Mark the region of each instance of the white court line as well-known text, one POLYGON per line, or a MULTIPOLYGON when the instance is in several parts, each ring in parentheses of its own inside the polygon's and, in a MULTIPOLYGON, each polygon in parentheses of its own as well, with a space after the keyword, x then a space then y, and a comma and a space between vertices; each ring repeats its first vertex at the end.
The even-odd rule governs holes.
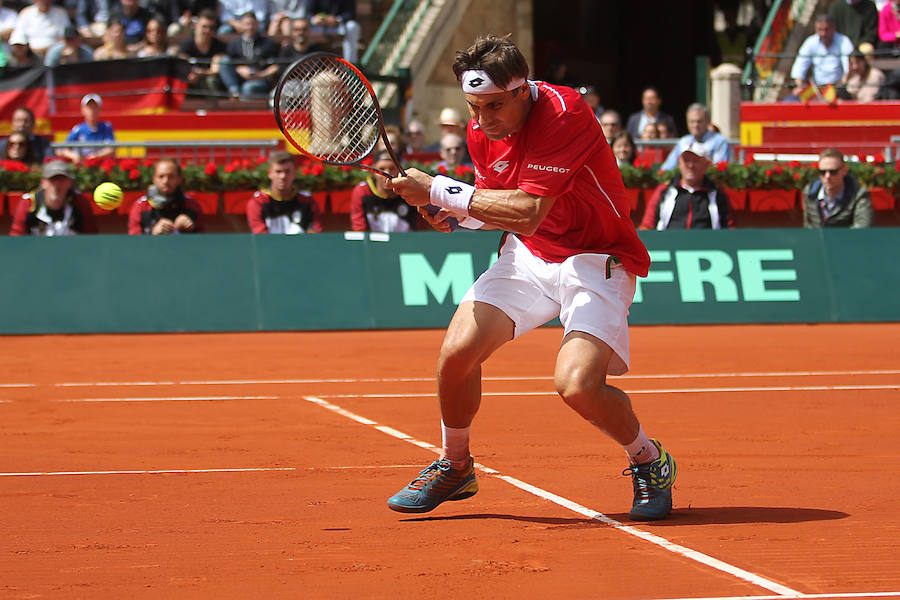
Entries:
POLYGON ((216 401, 239 400, 272 400, 281 399, 281 396, 198 396, 194 397, 186 396, 184 397, 131 397, 109 398, 86 398, 64 399, 54 399, 53 402, 80 403, 103 403, 126 402, 170 402, 193 401, 216 401))
MULTIPOLYGON (((113 387, 144 386, 205 385, 265 385, 348 383, 410 383, 435 381, 433 377, 409 378, 310 378, 288 379, 243 379, 221 380, 105 382, 65 382, 51 384, 56 387, 96 387, 109 386, 113 387)), ((632 374, 621 376, 609 376, 613 379, 661 379, 706 378, 763 377, 881 375, 900 374, 900 369, 883 370, 782 371, 756 372, 707 373, 632 374)), ((486 381, 540 381, 553 380, 552 376, 490 376, 482 379, 486 381)), ((33 387, 38 384, 7 384, 16 387, 33 387)))
POLYGON ((154 470, 141 470, 77 471, 33 472, 4 472, 0 473, 0 477, 45 476, 99 475, 161 474, 215 473, 250 472, 279 471, 295 471, 298 469, 291 467, 283 468, 232 468, 210 469, 154 470))
POLYGON ((19 388, 36 387, 38 384, 28 383, 0 383, 0 388, 19 388))
MULTIPOLYGON (((649 542, 671 552, 698 562, 778 594, 777 598, 788 596, 796 597, 800 592, 710 556, 672 542, 662 537, 622 523, 599 512, 515 478, 504 475, 495 470, 476 462, 476 469, 496 477, 518 488, 589 518, 598 520, 618 530, 649 542)), ((439 453, 440 449, 432 444, 414 438, 406 434, 351 412, 318 397, 307 396, 303 399, 360 423, 368 425, 396 438, 426 449, 439 453)))
POLYGON ((774 600, 797 599, 807 600, 820 599, 855 598, 869 598, 896 597, 900 596, 900 592, 874 592, 870 593, 835 593, 809 594, 799 593, 791 595, 771 595, 749 596, 709 597, 675 598, 659 599, 662 600, 774 600))

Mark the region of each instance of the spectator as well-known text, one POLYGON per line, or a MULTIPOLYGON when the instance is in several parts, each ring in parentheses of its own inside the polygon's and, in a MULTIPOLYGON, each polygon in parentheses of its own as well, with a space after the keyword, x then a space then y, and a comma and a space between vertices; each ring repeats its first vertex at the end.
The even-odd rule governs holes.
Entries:
POLYGON ((230 41, 227 46, 227 56, 222 59, 220 66, 220 77, 233 97, 261 95, 266 95, 270 88, 270 79, 276 76, 280 69, 279 64, 269 62, 277 57, 279 48, 273 40, 259 33, 257 16, 251 10, 241 16, 238 24, 241 34, 230 41))
POLYGON ((425 152, 424 147, 424 137, 425 131, 423 123, 419 120, 413 119, 407 125, 404 137, 406 141, 406 145, 405 154, 415 154, 425 152))
POLYGON ((173 158, 161 158, 154 164, 153 181, 146 194, 137 200, 130 210, 128 225, 128 235, 139 235, 143 234, 160 235, 190 233, 201 231, 201 208, 195 200, 185 195, 181 185, 183 180, 180 166, 173 158))
POLYGON ((849 56, 853 49, 853 45, 849 38, 836 31, 834 20, 829 15, 818 15, 815 23, 816 33, 808 37, 801 46, 790 73, 795 85, 792 95, 784 100, 797 100, 805 87, 810 68, 812 66, 812 80, 818 87, 840 83, 849 69, 849 56))
MULTIPOLYGON (((11 123, 11 130, 23 132, 28 137, 28 145, 33 150, 37 164, 44 162, 45 158, 54 155, 51 146, 51 142, 48 138, 34 134, 33 132, 35 125, 35 116, 31 109, 23 106, 15 109, 12 116, 11 123)), ((6 154, 7 139, 0 143, 0 153, 6 154)))
POLYGON ((802 193, 804 228, 837 227, 862 228, 873 225, 874 215, 869 192, 847 169, 842 152, 830 147, 820 153, 818 165, 819 179, 813 181, 805 187, 802 193))
POLYGON ((83 44, 83 39, 78 29, 73 24, 66 27, 64 34, 64 40, 55 44, 49 48, 45 56, 44 63, 46 67, 54 67, 63 64, 68 64, 80 62, 88 62, 93 60, 93 50, 88 46, 83 44))
POLYGON ((639 139, 660 139, 660 127, 658 123, 649 122, 642 130, 639 139))
POLYGON ((876 44, 878 36, 879 15, 874 3, 870 0, 836 0, 831 5, 828 12, 834 23, 837 31, 848 37, 854 46, 864 43, 876 44))
POLYGON ((689 106, 686 112, 686 120, 689 133, 681 137, 662 165, 661 169, 668 170, 673 169, 678 163, 678 159, 683 151, 695 142, 699 142, 708 149, 707 157, 716 163, 723 162, 730 162, 733 158, 733 153, 726 139, 721 133, 710 130, 710 117, 707 107, 699 103, 694 103, 689 106))
POLYGON ((246 210, 248 223, 252 232, 258 234, 272 233, 277 234, 290 234, 317 233, 322 231, 319 207, 307 192, 295 191, 294 186, 297 169, 293 155, 285 151, 276 151, 271 154, 268 166, 269 190, 259 190, 248 202, 246 210))
POLYGON ((125 43, 133 53, 144 39, 147 24, 154 15, 150 11, 139 4, 139 0, 118 0, 118 5, 111 11, 110 22, 120 22, 123 26, 125 43))
POLYGON ((879 13, 879 38, 881 42, 889 47, 897 47, 900 43, 900 0, 892 0, 883 6, 879 13))
POLYGON ((127 45, 125 35, 125 28, 124 24, 118 21, 111 21, 108 25, 103 37, 103 44, 95 49, 93 55, 94 60, 105 60, 129 58, 132 54, 127 45))
POLYGON ((301 17, 290 22, 289 35, 285 41, 279 52, 279 58, 283 59, 283 66, 286 67, 291 63, 310 53, 324 50, 319 44, 314 44, 309 36, 309 22, 301 17))
MULTIPOLYGON (((401 197, 386 187, 386 178, 381 175, 372 173, 353 189, 351 200, 351 226, 354 231, 403 232, 417 229, 419 215, 415 208, 410 207, 401 197)), ((383 151, 375 155, 373 166, 395 177, 399 174, 399 170, 387 152, 383 151)))
POLYGON ((22 41, 10 43, 10 52, 6 60, 6 66, 10 67, 25 68, 30 68, 40 66, 41 60, 39 56, 30 48, 28 44, 22 41))
POLYGON ((585 86, 578 88, 578 90, 582 98, 591 108, 593 113, 599 122, 601 114, 605 111, 600 102, 600 97, 594 86, 585 86))
POLYGON ((16 24, 17 14, 13 9, 3 6, 2 0, 0 0, 0 50, 2 50, 2 46, 8 42, 16 24))
POLYGON ((226 44, 214 36, 217 20, 216 14, 210 10, 202 10, 199 14, 193 30, 193 37, 183 40, 178 49, 178 56, 191 61, 191 70, 188 75, 188 83, 189 89, 201 89, 209 91, 214 91, 222 88, 219 72, 220 61, 225 57, 227 51, 226 44))
POLYGON ((71 164, 63 160, 55 159, 43 164, 42 175, 39 189, 23 196, 16 209, 10 232, 10 236, 32 235, 55 236, 98 233, 89 199, 74 188, 71 164))
MULTIPOLYGON (((448 133, 453 133, 464 137, 466 134, 466 123, 462 118, 459 111, 450 107, 446 107, 441 110, 437 123, 441 132, 441 136, 448 133)), ((427 145, 424 149, 425 152, 440 152, 440 139, 434 143, 427 145)))
POLYGON ((724 229, 733 227, 733 216, 728 196, 705 175, 711 164, 709 149, 703 144, 695 140, 680 153, 677 160, 680 172, 669 184, 662 184, 652 194, 646 206, 639 229, 724 229))
POLYGON ((661 103, 661 99, 657 90, 653 87, 648 87, 643 90, 641 101, 643 109, 630 115, 626 128, 632 139, 640 137, 645 128, 648 123, 654 123, 665 122, 671 131, 676 131, 674 118, 660 110, 661 103))
POLYGON ((308 23, 304 4, 305 0, 271 0, 271 8, 273 12, 269 18, 268 34, 270 37, 283 36, 288 39, 292 36, 296 36, 297 32, 294 30, 297 25, 297 21, 303 21, 307 26, 305 34, 308 34, 308 23))
POLYGON ((336 33, 343 37, 342 50, 344 59, 354 63, 358 61, 358 48, 360 36, 360 27, 356 19, 356 0, 306 0, 306 15, 315 33, 331 34, 336 33))
POLYGON ((615 137, 610 145, 617 162, 617 166, 621 167, 624 165, 633 165, 636 157, 636 147, 632 138, 628 132, 621 132, 615 137))
POLYGON ((739 0, 730 0, 726 2, 717 2, 722 12, 725 28, 716 32, 716 39, 723 63, 731 63, 743 68, 746 60, 747 49, 753 46, 756 32, 750 27, 739 24, 738 19, 740 4, 739 0))
MULTIPOLYGON (((385 136, 398 159, 402 161, 406 145, 402 130, 399 126, 392 124, 385 125, 385 136)), ((372 152, 373 156, 382 151, 386 150, 383 138, 379 137, 372 152)))
MULTIPOLYGON (((220 14, 221 24, 217 33, 221 35, 236 33, 245 33, 240 24, 241 17, 248 12, 252 12, 255 16, 257 29, 262 24, 267 23, 269 19, 269 5, 268 0, 219 0, 218 5, 220 14)), ((260 29, 259 32, 263 33, 264 29, 260 29)))
POLYGON ((149 20, 146 26, 144 39, 142 44, 138 49, 136 53, 136 57, 141 57, 164 56, 170 53, 168 38, 165 26, 160 19, 154 17, 149 20))
POLYGON ((4 147, 1 155, 3 159, 20 162, 27 165, 33 165, 38 163, 34 150, 26 133, 20 130, 14 130, 4 143, 4 147))
POLYGON ((666 123, 660 122, 656 124, 660 139, 671 139, 676 137, 675 130, 676 129, 669 127, 666 123))
POLYGON ((600 117, 600 122, 601 128, 608 143, 623 131, 621 118, 618 112, 609 108, 603 112, 600 117))
MULTIPOLYGON (((114 142, 115 138, 111 122, 99 120, 102 107, 102 99, 96 94, 86 94, 81 101, 81 111, 84 121, 74 126, 66 138, 65 142, 114 142)), ((113 146, 90 146, 89 147, 63 148, 57 153, 77 164, 86 159, 94 159, 112 156, 114 152, 113 146)))
POLYGON ((65 27, 71 24, 68 14, 64 8, 53 5, 52 0, 34 0, 33 4, 26 6, 19 12, 14 29, 9 39, 10 45, 19 44, 27 45, 34 52, 43 55, 49 47, 63 39, 65 27))
POLYGON ((440 143, 440 156, 442 160, 437 165, 438 169, 444 168, 446 172, 453 174, 456 168, 463 164, 463 158, 466 154, 466 143, 464 138, 454 133, 449 133, 442 136, 440 143))
POLYGON ((76 25, 82 36, 91 38, 96 37, 102 37, 110 18, 110 0, 77 0, 75 15, 76 25))
POLYGON ((875 100, 879 93, 882 85, 885 81, 885 74, 880 70, 871 66, 868 61, 866 55, 856 49, 851 55, 849 61, 849 71, 845 86, 846 92, 850 98, 862 102, 869 102, 875 100))

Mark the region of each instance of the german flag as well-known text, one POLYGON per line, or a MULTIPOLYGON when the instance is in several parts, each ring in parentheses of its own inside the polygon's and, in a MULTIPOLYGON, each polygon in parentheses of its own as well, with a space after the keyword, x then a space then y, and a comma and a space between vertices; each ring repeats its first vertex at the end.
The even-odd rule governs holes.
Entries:
POLYGON ((11 74, 0 81, 0 119, 9 120, 15 108, 23 105, 32 109, 38 118, 50 115, 75 114, 80 113, 80 100, 85 94, 95 93, 102 96, 104 112, 136 113, 159 112, 178 109, 183 101, 190 67, 187 61, 176 57, 150 57, 67 64, 52 68, 38 67, 11 74))

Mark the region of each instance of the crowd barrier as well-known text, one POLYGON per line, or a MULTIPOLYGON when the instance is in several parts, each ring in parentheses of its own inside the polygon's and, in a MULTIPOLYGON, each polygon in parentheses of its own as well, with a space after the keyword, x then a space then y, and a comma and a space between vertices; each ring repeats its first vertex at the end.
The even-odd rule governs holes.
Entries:
MULTIPOLYGON (((337 233, 301 236, 214 234, 195 236, 85 236, 65 238, 0 238, 0 267, 8 284, 0 288, 0 334, 250 331, 438 328, 446 326, 457 302, 474 280, 495 259, 499 232, 457 232, 448 236, 425 232, 400 234, 337 233)), ((640 232, 654 262, 648 278, 640 280, 630 319, 633 324, 849 322, 900 321, 900 303, 896 302, 900 263, 886 259, 896 254, 897 228, 863 230, 752 230, 685 232, 640 232)))

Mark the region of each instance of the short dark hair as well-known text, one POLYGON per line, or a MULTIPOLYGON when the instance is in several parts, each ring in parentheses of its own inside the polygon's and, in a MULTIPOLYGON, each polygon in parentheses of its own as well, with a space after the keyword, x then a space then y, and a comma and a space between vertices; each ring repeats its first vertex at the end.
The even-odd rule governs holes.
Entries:
POLYGON ((836 23, 834 19, 831 15, 827 13, 823 13, 818 15, 815 20, 815 24, 816 23, 824 22, 832 26, 836 26, 836 23))
POLYGON ((288 162, 295 164, 294 154, 293 156, 290 152, 283 150, 278 150, 271 153, 269 157, 268 163, 270 167, 276 165, 288 162))
POLYGON ((207 8, 201 10, 198 14, 198 19, 203 18, 211 20, 218 23, 218 15, 214 10, 207 8))
POLYGON ((513 80, 519 78, 527 78, 529 69, 526 59, 517 46, 509 39, 510 35, 499 37, 492 34, 488 34, 477 38, 472 46, 465 51, 458 51, 452 67, 457 80, 461 81, 463 73, 469 70, 476 69, 486 72, 498 87, 505 88, 513 80))
POLYGON ((19 111, 23 111, 27 113, 30 117, 32 121, 35 121, 35 115, 33 111, 33 110, 26 106, 20 106, 16 108, 15 108, 13 112, 19 111))
POLYGON ((162 157, 155 162, 153 168, 154 176, 158 167, 160 165, 167 162, 172 164, 174 166, 177 173, 180 177, 182 174, 182 169, 180 163, 175 159, 171 157, 162 157))

